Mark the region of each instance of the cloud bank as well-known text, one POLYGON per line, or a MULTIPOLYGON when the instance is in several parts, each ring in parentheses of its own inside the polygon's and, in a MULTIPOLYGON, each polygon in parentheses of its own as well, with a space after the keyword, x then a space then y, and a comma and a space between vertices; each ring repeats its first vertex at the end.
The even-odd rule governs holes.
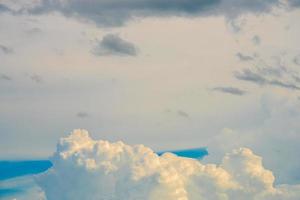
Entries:
POLYGON ((271 171, 264 168, 262 164, 262 158, 256 155, 249 149, 245 148, 241 148, 234 150, 230 153, 225 155, 220 165, 208 164, 205 165, 197 160, 179 157, 167 152, 160 157, 150 149, 142 145, 129 146, 121 142, 111 143, 104 141, 97 141, 90 138, 87 131, 83 130, 74 130, 70 136, 61 139, 57 145, 57 149, 52 158, 53 166, 50 170, 36 178, 37 183, 43 189, 48 200, 83 199, 104 199, 117 200, 124 199, 131 200, 135 199, 164 200, 168 199, 177 200, 223 200, 228 199, 233 200, 237 199, 250 200, 284 199, 295 200, 300 198, 300 185, 284 185, 274 186, 274 177, 271 171))
POLYGON ((41 14, 53 12, 58 12, 66 16, 90 20, 101 26, 118 26, 122 25, 129 20, 136 17, 159 16, 211 16, 222 15, 228 18, 235 18, 243 14, 253 13, 257 14, 269 12, 275 7, 298 7, 299 3, 298 0, 281 1, 281 0, 210 0, 174 0, 170 1, 158 0, 129 0, 125 1, 111 0, 91 0, 87 1, 81 0, 40 0, 38 1, 28 0, 30 3, 12 6, 8 3, 0 4, 0 11, 5 12, 20 13, 41 14))

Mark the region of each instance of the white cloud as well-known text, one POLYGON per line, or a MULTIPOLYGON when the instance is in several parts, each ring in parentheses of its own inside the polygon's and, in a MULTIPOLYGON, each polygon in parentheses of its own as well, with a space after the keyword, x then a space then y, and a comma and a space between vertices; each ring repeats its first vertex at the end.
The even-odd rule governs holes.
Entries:
POLYGON ((111 143, 104 141, 97 141, 90 138, 87 131, 83 130, 74 130, 70 136, 61 139, 52 158, 53 168, 47 172, 37 177, 37 181, 44 191, 48 200, 75 199, 129 199, 149 199, 158 200, 175 199, 179 200, 208 199, 229 199, 233 200, 237 199, 250 200, 254 199, 258 200, 265 199, 300 199, 300 185, 286 185, 274 186, 274 177, 271 171, 264 168, 262 164, 262 158, 254 154, 250 149, 244 148, 239 148, 226 155, 219 166, 212 164, 203 164, 197 160, 178 157, 172 154, 167 153, 160 157, 149 148, 142 145, 129 146, 121 142, 111 143))
POLYGON ((300 112, 299 108, 300 102, 297 98, 296 94, 293 96, 285 92, 281 93, 282 97, 278 97, 279 93, 277 95, 268 93, 263 95, 260 100, 260 109, 259 113, 244 112, 249 116, 246 118, 242 118, 237 123, 243 123, 243 121, 247 119, 257 120, 250 128, 246 127, 240 127, 236 126, 222 129, 219 134, 210 138, 211 141, 207 143, 208 150, 211 155, 205 159, 205 162, 217 162, 224 154, 224 153, 241 146, 245 146, 255 150, 257 152, 264 157, 265 166, 271 169, 276 176, 276 183, 288 183, 290 184, 299 183, 299 177, 297 172, 300 168, 299 160, 294 158, 298 157, 298 153, 300 150, 298 142, 300 139, 299 131, 300 126, 299 122, 300 118, 300 112))

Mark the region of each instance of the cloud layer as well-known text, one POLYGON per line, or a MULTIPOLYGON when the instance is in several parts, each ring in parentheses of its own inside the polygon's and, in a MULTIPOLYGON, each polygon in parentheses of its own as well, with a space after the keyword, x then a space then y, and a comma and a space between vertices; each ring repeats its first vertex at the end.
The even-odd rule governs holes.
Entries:
POLYGON ((129 146, 121 142, 114 143, 110 143, 106 141, 97 141, 90 138, 87 131, 83 130, 75 130, 70 136, 61 139, 57 146, 57 150, 52 158, 53 168, 36 178, 38 183, 44 191, 45 195, 48 200, 77 199, 125 199, 129 200, 134 199, 146 199, 161 200, 172 199, 176 200, 225 199, 229 199, 233 200, 238 199, 249 200, 255 199, 259 200, 264 199, 299 199, 300 195, 300 185, 291 186, 287 185, 274 186, 274 177, 271 171, 264 168, 262 164, 262 158, 254 154, 250 149, 244 148, 237 149, 226 155, 220 165, 209 164, 205 165, 197 160, 178 157, 170 153, 166 153, 160 157, 150 149, 142 145, 129 146))
POLYGON ((52 12, 59 12, 66 16, 77 17, 90 20, 101 26, 118 26, 135 17, 156 16, 203 16, 222 15, 228 18, 234 18, 242 14, 253 13, 257 14, 271 11, 273 7, 281 7, 286 6, 295 7, 299 6, 298 1, 292 0, 285 2, 278 0, 254 0, 250 1, 246 0, 178 0, 171 1, 155 0, 130 0, 126 1, 108 0, 91 0, 87 2, 83 0, 41 0, 39 1, 32 1, 29 3, 11 8, 9 4, 0 4, 0 11, 7 11, 15 13, 27 13, 40 14, 52 12))

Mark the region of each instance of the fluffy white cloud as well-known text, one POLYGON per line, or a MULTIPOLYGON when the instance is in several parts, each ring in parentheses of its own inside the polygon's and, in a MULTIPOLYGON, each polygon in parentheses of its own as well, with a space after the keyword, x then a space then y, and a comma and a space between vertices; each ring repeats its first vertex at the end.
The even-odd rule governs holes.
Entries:
POLYGON ((212 164, 203 164, 197 160, 179 157, 170 153, 166 153, 160 157, 150 149, 142 145, 129 146, 121 142, 111 143, 104 141, 97 141, 90 138, 87 131, 83 130, 74 130, 70 136, 61 139, 57 146, 57 150, 52 158, 53 166, 49 171, 37 177, 37 182, 45 192, 45 195, 48 200, 85 199, 123 199, 144 199, 163 200, 170 199, 174 200, 213 199, 241 199, 245 200, 276 199, 300 199, 300 185, 286 185, 274 186, 274 177, 271 171, 264 168, 262 164, 262 158, 254 154, 250 149, 244 148, 237 149, 226 155, 219 166, 212 164))

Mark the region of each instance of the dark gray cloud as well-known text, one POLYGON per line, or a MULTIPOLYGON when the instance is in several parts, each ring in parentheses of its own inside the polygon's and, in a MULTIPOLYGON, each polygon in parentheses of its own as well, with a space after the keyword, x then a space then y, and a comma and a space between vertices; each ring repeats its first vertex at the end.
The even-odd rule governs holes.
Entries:
POLYGON ((238 88, 232 87, 216 87, 211 90, 216 91, 230 94, 234 95, 238 95, 241 96, 246 94, 247 92, 238 88))
POLYGON ((243 53, 238 52, 236 55, 240 61, 250 61, 255 59, 251 56, 242 54, 243 53))
POLYGON ((12 79, 13 78, 5 74, 0 74, 0 80, 11 81, 12 79))
POLYGON ((290 0, 288 1, 290 6, 293 7, 300 7, 300 0, 290 0))
POLYGON ((228 18, 235 18, 241 14, 270 12, 273 6, 283 5, 280 0, 204 0, 174 0, 170 1, 162 0, 127 0, 123 1, 113 0, 90 0, 87 2, 84 0, 71 0, 67 1, 55 0, 41 0, 39 4, 29 9, 21 9, 19 12, 35 14, 41 14, 56 11, 61 13, 69 17, 78 17, 90 20, 101 26, 119 26, 123 24, 127 21, 135 17, 160 16, 201 16, 222 15, 228 18))
POLYGON ((251 82, 261 85, 266 83, 267 80, 261 75, 257 73, 252 71, 249 69, 245 69, 240 72, 234 72, 235 79, 236 77, 237 79, 251 82))
POLYGON ((108 34, 103 37, 103 38, 92 51, 93 53, 94 54, 98 56, 114 55, 121 56, 136 56, 137 54, 137 49, 134 44, 122 39, 118 35, 112 34, 108 34))
POLYGON ((30 75, 30 77, 29 78, 33 81, 37 83, 43 83, 43 79, 40 75, 34 74, 35 75, 30 75))
POLYGON ((286 83, 279 80, 272 80, 267 82, 271 85, 272 85, 286 88, 296 90, 300 90, 300 87, 292 83, 286 83))
POLYGON ((11 10, 5 5, 0 3, 0 13, 3 12, 10 12, 11 10))
POLYGON ((253 44, 258 45, 262 44, 261 43, 261 38, 257 35, 255 35, 252 39, 253 44))
POLYGON ((75 115, 79 118, 86 118, 90 117, 89 113, 85 112, 81 112, 83 111, 79 112, 75 115))
POLYGON ((256 69, 259 74, 266 76, 271 76, 279 78, 284 76, 284 74, 288 74, 291 72, 288 72, 286 68, 283 66, 273 67, 269 66, 267 67, 261 67, 256 69))
POLYGON ((189 118, 190 117, 188 113, 184 111, 180 110, 178 110, 177 113, 178 115, 185 118, 189 118))
MULTIPOLYGON (((249 69, 245 69, 240 72, 235 72, 234 75, 237 79, 254 83, 262 86, 265 85, 269 85, 276 86, 288 89, 299 90, 300 90, 300 88, 297 84, 285 79, 281 78, 282 79, 276 78, 278 79, 272 78, 275 76, 270 73, 268 76, 266 73, 259 70, 253 71, 249 69)), ((291 76, 291 79, 295 80, 296 75, 291 75, 290 72, 286 72, 285 76, 291 76)))
POLYGON ((0 44, 0 52, 4 53, 5 54, 9 54, 13 53, 13 49, 4 45, 0 44))

